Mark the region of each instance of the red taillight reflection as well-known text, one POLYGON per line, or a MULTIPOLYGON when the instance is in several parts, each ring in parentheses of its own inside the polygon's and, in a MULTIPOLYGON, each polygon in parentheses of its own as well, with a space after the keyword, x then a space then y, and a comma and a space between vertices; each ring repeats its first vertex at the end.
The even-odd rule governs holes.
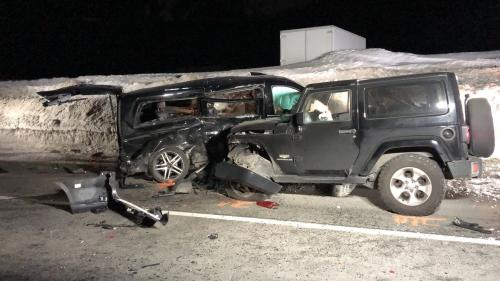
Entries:
POLYGON ((475 162, 471 163, 472 165, 472 173, 473 175, 477 175, 478 174, 480 169, 479 167, 479 163, 475 162))

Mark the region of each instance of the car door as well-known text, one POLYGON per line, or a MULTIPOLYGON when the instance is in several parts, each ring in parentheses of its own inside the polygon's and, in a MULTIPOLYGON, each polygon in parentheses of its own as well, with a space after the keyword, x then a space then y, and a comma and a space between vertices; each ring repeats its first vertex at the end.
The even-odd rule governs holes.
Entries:
POLYGON ((359 148, 357 140, 358 127, 357 108, 357 99, 356 86, 343 86, 345 87, 314 90, 314 92, 309 92, 301 105, 303 117, 303 124, 297 128, 294 138, 295 159, 298 172, 302 174, 310 174, 340 176, 347 176, 353 164, 359 153, 359 148))

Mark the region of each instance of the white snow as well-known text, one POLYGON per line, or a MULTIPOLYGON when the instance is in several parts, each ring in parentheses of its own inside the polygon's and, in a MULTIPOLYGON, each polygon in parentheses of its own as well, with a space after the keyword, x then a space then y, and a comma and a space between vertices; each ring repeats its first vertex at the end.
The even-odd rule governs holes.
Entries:
POLYGON ((312 61, 279 67, 273 67, 216 72, 171 74, 171 73, 100 76, 85 76, 74 78, 57 78, 26 81, 0 81, 0 159, 35 159, 39 158, 90 159, 92 154, 103 153, 104 158, 115 158, 118 152, 115 121, 110 111, 109 100, 101 97, 97 97, 63 105, 44 108, 41 104, 41 99, 34 93, 38 91, 55 89, 79 83, 90 83, 122 86, 127 91, 209 77, 233 75, 249 75, 249 71, 258 71, 268 74, 284 76, 304 85, 312 83, 350 79, 364 79, 440 71, 454 72, 457 76, 462 97, 467 93, 472 97, 486 97, 492 106, 497 147, 492 157, 500 159, 500 51, 427 55, 392 52, 381 49, 368 49, 364 50, 343 50, 326 54, 312 61))

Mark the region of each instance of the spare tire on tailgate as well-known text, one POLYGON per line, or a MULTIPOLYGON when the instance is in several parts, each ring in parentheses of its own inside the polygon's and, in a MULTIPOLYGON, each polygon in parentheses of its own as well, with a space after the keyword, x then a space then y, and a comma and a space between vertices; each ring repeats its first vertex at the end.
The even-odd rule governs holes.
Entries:
POLYGON ((485 98, 474 98, 467 101, 466 109, 467 121, 470 132, 470 141, 469 150, 472 155, 480 157, 488 157, 493 153, 495 145, 495 141, 493 121, 492 117, 490 104, 488 102, 485 98))

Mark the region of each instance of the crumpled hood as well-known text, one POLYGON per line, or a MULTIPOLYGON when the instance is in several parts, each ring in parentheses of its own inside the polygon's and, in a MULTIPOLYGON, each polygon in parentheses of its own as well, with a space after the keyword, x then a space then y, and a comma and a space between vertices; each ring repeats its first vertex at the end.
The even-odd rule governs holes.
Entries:
POLYGON ((273 130, 276 125, 277 124, 281 122, 282 122, 280 118, 281 117, 272 117, 274 118, 262 119, 247 121, 243 122, 235 126, 231 129, 231 133, 244 132, 244 131, 257 130, 273 130))

